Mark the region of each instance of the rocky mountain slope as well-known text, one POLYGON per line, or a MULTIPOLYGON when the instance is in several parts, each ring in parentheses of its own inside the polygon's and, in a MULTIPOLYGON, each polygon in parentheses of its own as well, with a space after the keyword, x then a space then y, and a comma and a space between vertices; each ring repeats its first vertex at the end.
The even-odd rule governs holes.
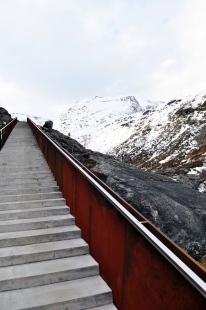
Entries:
POLYGON ((54 127, 66 134, 70 133, 73 138, 88 148, 110 154, 128 163, 131 163, 146 170, 172 177, 178 182, 182 182, 204 193, 206 190, 206 143, 205 139, 206 129, 206 91, 192 97, 187 97, 183 99, 175 99, 168 102, 147 102, 140 100, 137 101, 134 96, 122 97, 96 97, 91 100, 82 100, 78 102, 65 113, 61 115, 57 122, 54 123, 54 127))
POLYGON ((87 149, 77 141, 53 129, 41 128, 48 134, 65 148, 69 152, 118 194, 152 222, 153 224, 185 250, 194 258, 198 260, 202 259, 206 260, 206 195, 195 190, 186 185, 179 184, 170 178, 145 171, 134 166, 126 163, 111 156, 107 155, 87 149))
POLYGON ((162 103, 145 111, 135 123, 135 132, 124 142, 117 147, 110 153, 127 162, 150 171, 161 174, 171 176, 178 181, 187 183, 203 192, 206 192, 206 91, 194 97, 188 97, 182 100, 173 100, 167 103, 162 103))
POLYGON ((9 114, 7 110, 2 107, 0 107, 0 129, 2 128, 8 123, 12 120, 11 115, 12 114, 9 114))

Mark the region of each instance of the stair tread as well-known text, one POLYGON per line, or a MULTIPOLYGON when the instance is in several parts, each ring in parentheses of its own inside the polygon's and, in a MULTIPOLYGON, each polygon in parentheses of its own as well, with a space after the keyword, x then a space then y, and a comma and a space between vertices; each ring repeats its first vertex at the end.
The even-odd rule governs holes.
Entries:
POLYGON ((10 175, 12 176, 1 174, 1 175, 3 179, 1 182, 1 184, 3 184, 8 180, 12 180, 13 182, 21 180, 23 180, 27 182, 31 180, 31 181, 34 180, 54 180, 53 174, 52 176, 50 172, 49 173, 41 175, 39 174, 36 175, 32 174, 26 174, 26 178, 25 175, 18 174, 18 176, 17 177, 10 175))
MULTIPOLYGON (((47 186, 43 187, 44 186, 40 187, 25 187, 27 188, 17 189, 13 188, 9 189, 5 189, 1 190, 1 195, 4 194, 3 196, 10 195, 15 195, 17 193, 27 194, 32 193, 39 193, 59 191, 59 187, 57 186, 47 186)), ((28 184, 26 185, 28 186, 28 184)))
POLYGON ((22 201, 10 202, 6 202, 8 203, 4 202, 0 203, 0 207, 1 205, 14 204, 18 204, 25 203, 23 204, 30 203, 34 203, 38 202, 36 203, 41 202, 42 204, 42 202, 57 201, 65 201, 65 199, 63 198, 53 198, 51 199, 34 200, 22 201))
POLYGON ((20 237, 34 236, 48 234, 58 233, 62 232, 79 231, 81 230, 75 225, 72 225, 68 226, 63 226, 50 228, 40 229, 27 230, 23 231, 12 232, 0 233, 0 240, 5 239, 15 238, 16 239, 20 237))
MULTIPOLYGON (((13 214, 24 213, 36 211, 42 211, 46 210, 44 211, 51 210, 60 210, 64 209, 68 210, 69 213, 70 211, 69 207, 65 205, 66 206, 62 206, 46 207, 31 208, 27 209, 16 209, 12 210, 0 211, 0 216, 6 214, 13 214)), ((1 222, 1 217, 0 220, 1 222)))
POLYGON ((24 289, 16 290, 5 292, 0 292, 1 308, 2 310, 6 310, 27 309, 31 308, 44 306, 48 309, 61 309, 57 306, 61 303, 71 306, 71 310, 78 302, 79 307, 75 309, 84 309, 90 305, 90 307, 98 306, 98 303, 103 302, 107 304, 112 302, 112 294, 110 289, 100 276, 94 276, 81 279, 46 285, 24 289), (98 296, 103 294, 102 298, 97 298, 98 296))
POLYGON ((70 214, 66 215, 58 215, 52 216, 42 217, 27 219, 20 219, 12 220, 0 221, 0 227, 6 225, 6 226, 18 224, 37 222, 51 221, 56 220, 70 219, 74 219, 74 217, 70 214))
POLYGON ((12 279, 25 278, 40 275, 45 275, 50 273, 54 273, 77 269, 82 268, 94 266, 98 266, 97 262, 88 254, 86 255, 77 256, 73 257, 56 259, 26 264, 17 265, 13 266, 3 267, 0 268, 0 285, 1 287, 1 282, 7 280, 12 279))
POLYGON ((0 248, 0 259, 4 257, 13 256, 25 255, 30 254, 41 253, 53 251, 63 249, 73 248, 86 246, 88 247, 87 243, 81 238, 75 238, 75 239, 56 241, 54 241, 42 243, 38 243, 26 245, 9 247, 4 248, 0 248))
POLYGON ((18 180, 10 182, 12 181, 10 179, 9 183, 7 182, 2 182, 0 183, 1 189, 13 189, 15 185, 15 188, 26 188, 24 187, 28 186, 28 181, 30 188, 38 186, 56 186, 57 184, 57 182, 53 180, 47 180, 43 179, 37 180, 26 181, 28 180, 22 179, 22 180, 18 180))
POLYGON ((24 194, 16 195, 10 195, 0 196, 0 201, 1 203, 6 202, 21 202, 25 201, 42 200, 46 199, 63 198, 62 193, 58 191, 59 192, 55 191, 57 192, 41 193, 24 194))
MULTIPOLYGON (((0 197, 0 201, 1 203, 1 199, 6 198, 14 198, 28 197, 28 201, 34 197, 35 198, 38 198, 40 196, 46 196, 46 197, 50 195, 52 196, 52 195, 61 196, 56 198, 63 198, 62 195, 62 193, 58 191, 59 192, 52 192, 38 193, 26 194, 10 195, 9 197, 6 195, 7 196, 1 195, 0 197)), ((51 197, 53 198, 55 197, 51 197)), ((37 200, 39 199, 35 199, 37 200)))
POLYGON ((90 308, 86 310, 117 310, 117 308, 113 305, 115 304, 110 304, 106 305, 97 307, 90 308))

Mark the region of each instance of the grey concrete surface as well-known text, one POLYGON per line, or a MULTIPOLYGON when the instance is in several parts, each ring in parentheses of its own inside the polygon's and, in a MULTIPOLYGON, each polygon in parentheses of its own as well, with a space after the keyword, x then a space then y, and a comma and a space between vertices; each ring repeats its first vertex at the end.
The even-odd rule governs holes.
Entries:
POLYGON ((51 192, 47 193, 39 193, 33 194, 15 195, 10 195, 9 197, 0 195, 0 200, 2 203, 5 202, 13 202, 22 201, 39 200, 43 199, 42 200, 50 198, 54 199, 55 198, 62 198, 62 193, 60 192, 51 192))
POLYGON ((47 242, 41 243, 18 246, 7 247, 5 248, 0 248, 0 267, 36 262, 69 257, 88 254, 89 250, 88 244, 81 238, 77 238, 64 240, 47 242))
POLYGON ((4 202, 0 203, 0 210, 17 209, 31 208, 40 207, 44 207, 57 206, 55 205, 61 206, 66 204, 65 199, 61 198, 55 198, 51 199, 37 200, 26 201, 8 202, 9 203, 4 202))
MULTIPOLYGON (((10 195, 26 194, 39 193, 47 193, 59 191, 59 187, 57 186, 46 186, 44 187, 36 187, 16 189, 7 189, 1 190, 1 196, 10 195)), ((28 184, 27 186, 29 186, 28 184)))
POLYGON ((90 308, 86 310, 117 310, 117 308, 112 304, 108 304, 110 305, 106 305, 97 307, 90 308))
POLYGON ((13 246, 33 244, 38 243, 42 243, 52 241, 64 240, 69 239, 77 238, 81 237, 81 232, 79 228, 75 225, 70 225, 72 226, 56 227, 44 229, 30 230, 24 231, 12 232, 0 233, 0 248, 3 247, 9 247, 13 246))
POLYGON ((37 218, 41 217, 57 215, 62 215, 69 214, 70 212, 70 210, 68 206, 56 206, 54 207, 32 208, 28 210, 26 209, 11 210, 5 211, 0 211, 0 221, 7 220, 25 219, 33 218, 37 217, 37 218))
POLYGON ((112 295, 111 291, 104 281, 102 280, 100 276, 94 276, 75 280, 67 281, 59 283, 35 287, 25 289, 15 290, 0 293, 1 306, 1 310, 32 309, 47 309, 51 310, 70 309, 85 309, 93 307, 111 303, 112 301, 112 295))
POLYGON ((99 275, 99 267, 97 263, 89 254, 88 244, 81 237, 81 231, 75 224, 75 218, 70 214, 70 210, 63 197, 27 123, 18 122, 0 153, 0 235, 0 310, 25 309, 49 309, 53 310, 74 309, 116 310, 112 303, 112 293, 110 289, 99 275))
POLYGON ((24 264, 0 268, 0 291, 7 291, 17 289, 33 287, 60 282, 68 281, 81 278, 97 275, 99 274, 99 267, 95 260, 89 255, 82 256, 72 257, 66 258, 62 258, 37 262, 28 264, 24 264))

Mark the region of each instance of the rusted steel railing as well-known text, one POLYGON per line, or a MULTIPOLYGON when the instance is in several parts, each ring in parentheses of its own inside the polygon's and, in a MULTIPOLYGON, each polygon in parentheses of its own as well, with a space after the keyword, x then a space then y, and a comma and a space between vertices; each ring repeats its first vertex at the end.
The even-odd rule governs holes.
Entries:
POLYGON ((178 247, 141 215, 105 185, 97 181, 96 177, 89 173, 75 160, 65 152, 39 128, 28 118, 29 124, 67 202, 76 220, 76 224, 81 228, 83 237, 90 247, 90 253, 100 265, 100 274, 112 289, 114 298, 114 303, 119 310, 175 309, 194 310, 206 309, 206 295, 205 272, 178 247))
POLYGON ((9 136, 15 126, 17 122, 17 118, 15 118, 1 129, 0 130, 0 150, 1 150, 9 136))

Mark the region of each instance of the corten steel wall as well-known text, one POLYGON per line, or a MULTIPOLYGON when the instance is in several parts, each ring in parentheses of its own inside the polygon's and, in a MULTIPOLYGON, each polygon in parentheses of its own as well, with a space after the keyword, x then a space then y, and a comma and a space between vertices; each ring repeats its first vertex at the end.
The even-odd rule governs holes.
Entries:
MULTIPOLYGON (((206 309, 206 300, 202 294, 171 263, 131 223, 112 203, 108 198, 104 196, 84 174, 75 167, 67 157, 60 151, 56 145, 29 120, 28 121, 44 155, 71 210, 71 212, 75 217, 77 226, 81 228, 83 237, 90 247, 90 252, 99 264, 101 275, 112 289, 114 298, 114 303, 119 310, 146 310, 151 309, 198 310, 206 309)), ((137 217, 140 221, 142 216, 137 213, 137 217)), ((203 275, 203 271, 198 272, 203 275)), ((154 229, 152 225, 150 230, 154 229)))
POLYGON ((8 138, 11 132, 15 126, 17 122, 17 118, 14 119, 4 127, 1 129, 0 130, 0 151, 8 138))

